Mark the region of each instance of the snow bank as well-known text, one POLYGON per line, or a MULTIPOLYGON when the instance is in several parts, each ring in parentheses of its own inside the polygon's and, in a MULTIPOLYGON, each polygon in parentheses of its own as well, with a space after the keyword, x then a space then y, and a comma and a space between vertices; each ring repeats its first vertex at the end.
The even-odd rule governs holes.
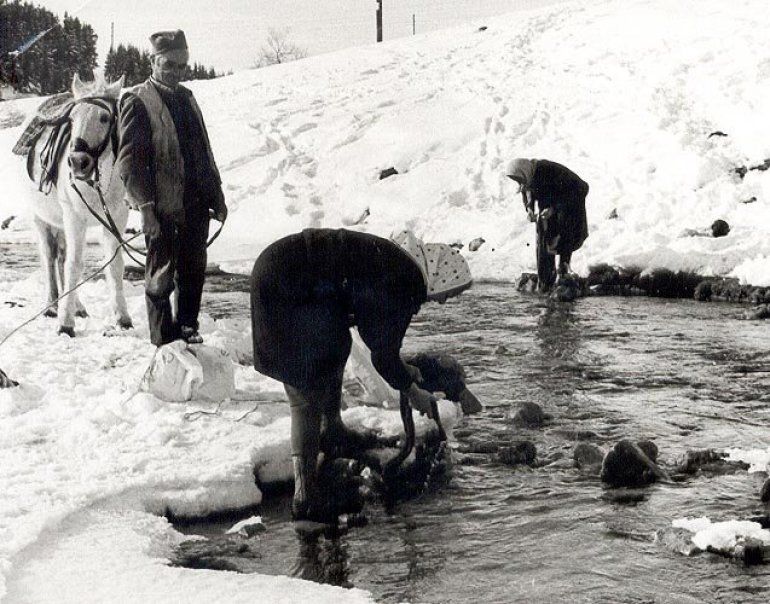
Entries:
MULTIPOLYGON (((167 403, 137 388, 155 350, 148 342, 142 286, 126 284, 129 309, 138 328, 119 337, 105 338, 102 334, 108 311, 106 284, 101 281, 83 286, 81 297, 92 317, 77 320, 77 339, 55 335, 55 321, 39 319, 15 335, 3 349, 3 368, 22 383, 19 388, 0 390, 0 449, 4 463, 0 467, 0 592, 8 576, 21 594, 32 585, 48 583, 37 579, 49 563, 37 563, 37 547, 52 557, 69 558, 67 537, 54 537, 104 504, 116 511, 100 530, 111 532, 133 531, 145 535, 131 523, 154 526, 165 544, 176 533, 158 517, 169 512, 185 518, 254 505, 262 501, 254 474, 264 483, 291 479, 289 408, 280 384, 244 366, 235 365, 236 397, 221 404, 211 402, 167 403)), ((4 334, 32 313, 41 293, 37 274, 9 285, 0 296, 0 334, 4 334), (9 308, 3 304, 11 298, 25 306, 9 308)), ((399 411, 355 406, 343 412, 343 420, 353 428, 369 428, 389 437, 402 432, 399 411)), ((115 600, 124 581, 110 583, 110 567, 94 565, 89 583, 81 586, 96 601, 115 600), (101 598, 110 584, 113 597, 101 598)), ((209 317, 202 317, 203 332, 208 342, 222 342, 225 349, 237 349, 246 333, 232 329, 231 321, 224 321, 223 331, 209 317)), ((440 408, 443 424, 450 430, 460 418, 456 405, 442 400, 440 408)), ((72 536, 73 543, 98 538, 100 533, 84 528, 72 536)), ((430 428, 432 421, 415 415, 418 436, 430 428)), ((164 561, 148 556, 131 564, 161 566, 164 561)), ((165 569, 155 572, 170 579, 183 571, 165 569)), ((131 549, 104 557, 112 563, 115 555, 130 555, 131 549)), ((74 569, 65 565, 60 571, 62 579, 74 569)), ((39 588, 56 594, 55 583, 39 588)), ((189 601, 207 601, 205 594, 189 601)), ((129 564, 115 561, 115 569, 129 564)), ((267 579, 253 579, 257 586, 267 579)))
MULTIPOLYGON (((742 180, 734 170, 759 165, 770 156, 770 56, 765 37, 770 18, 761 0, 741 0, 728 6, 719 0, 705 0, 696 6, 659 0, 602 0, 566 4, 531 13, 485 19, 486 31, 467 26, 191 84, 204 111, 232 213, 226 229, 211 250, 212 259, 232 270, 247 271, 260 250, 279 237, 307 226, 351 226, 369 207, 370 217, 356 228, 384 235, 408 225, 429 240, 468 242, 481 235, 487 242, 477 252, 467 252, 475 277, 511 279, 534 267, 533 234, 511 182, 502 176, 503 165, 513 156, 546 157, 571 166, 592 185, 587 204, 591 235, 573 263, 584 274, 589 264, 603 262, 733 275, 757 285, 770 285, 766 259, 770 254, 770 239, 766 235, 770 173, 750 170, 742 180), (719 217, 733 227, 727 238, 683 237, 684 229, 706 227, 719 217), (394 166, 400 174, 379 181, 380 170, 394 166)), ((0 156, 0 172, 15 189, 0 201, 0 215, 18 207, 24 186, 10 176, 20 158, 0 156)), ((2 104, 2 113, 30 111, 30 100, 2 104)), ((7 148, 12 137, 8 129, 0 131, 0 146, 7 148)))

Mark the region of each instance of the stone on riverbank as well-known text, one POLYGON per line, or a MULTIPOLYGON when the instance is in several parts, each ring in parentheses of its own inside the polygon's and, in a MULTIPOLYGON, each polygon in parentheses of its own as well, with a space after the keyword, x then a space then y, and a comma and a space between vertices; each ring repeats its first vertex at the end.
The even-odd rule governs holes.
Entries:
POLYGON ((746 318, 750 320, 762 320, 770 318, 770 304, 764 304, 754 308, 746 313, 746 318))

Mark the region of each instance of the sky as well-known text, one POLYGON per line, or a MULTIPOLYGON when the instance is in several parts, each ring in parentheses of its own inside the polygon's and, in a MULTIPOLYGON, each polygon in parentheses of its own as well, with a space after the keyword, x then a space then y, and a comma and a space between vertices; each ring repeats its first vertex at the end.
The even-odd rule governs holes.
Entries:
MULTIPOLYGON (((109 48, 111 22, 115 22, 115 41, 148 48, 147 36, 154 31, 179 28, 185 30, 191 50, 191 59, 223 72, 252 67, 270 28, 289 29, 291 40, 315 54, 376 42, 376 0, 281 0, 277 2, 261 0, 107 0, 35 0, 35 3, 61 15, 66 11, 91 24, 98 36, 99 61, 103 61, 109 48)), ((522 9, 532 9, 565 0, 383 0, 383 18, 384 40, 412 35, 413 22, 418 33, 449 27, 463 22, 522 9)))

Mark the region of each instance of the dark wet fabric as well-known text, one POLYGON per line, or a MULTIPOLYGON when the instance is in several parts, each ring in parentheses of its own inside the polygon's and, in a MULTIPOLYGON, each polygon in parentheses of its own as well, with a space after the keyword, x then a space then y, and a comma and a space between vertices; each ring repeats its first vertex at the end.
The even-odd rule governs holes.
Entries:
POLYGON ((549 253, 563 255, 579 249, 588 236, 588 231, 585 201, 590 186, 576 174, 561 164, 547 160, 538 160, 529 188, 541 212, 548 207, 555 210, 543 232, 549 253))
POLYGON ((399 355, 403 338, 412 318, 426 299, 425 283, 419 268, 407 253, 390 241, 373 235, 338 229, 308 229, 286 237, 267 247, 254 264, 251 281, 251 308, 255 369, 302 391, 321 387, 322 382, 333 381, 349 355, 351 344, 350 327, 356 325, 363 340, 372 352, 372 362, 375 368, 394 389, 405 390, 414 381, 399 355))

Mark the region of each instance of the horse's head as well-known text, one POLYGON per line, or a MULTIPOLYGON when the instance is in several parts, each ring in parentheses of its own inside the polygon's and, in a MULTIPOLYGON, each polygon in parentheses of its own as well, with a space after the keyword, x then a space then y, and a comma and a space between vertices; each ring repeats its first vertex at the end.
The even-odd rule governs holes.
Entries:
POLYGON ((82 82, 77 74, 74 75, 72 88, 74 103, 70 115, 71 130, 68 162, 73 177, 80 180, 90 180, 94 178, 100 156, 110 143, 116 126, 117 112, 117 100, 124 82, 123 76, 118 81, 110 83, 103 80, 95 82, 82 82))

